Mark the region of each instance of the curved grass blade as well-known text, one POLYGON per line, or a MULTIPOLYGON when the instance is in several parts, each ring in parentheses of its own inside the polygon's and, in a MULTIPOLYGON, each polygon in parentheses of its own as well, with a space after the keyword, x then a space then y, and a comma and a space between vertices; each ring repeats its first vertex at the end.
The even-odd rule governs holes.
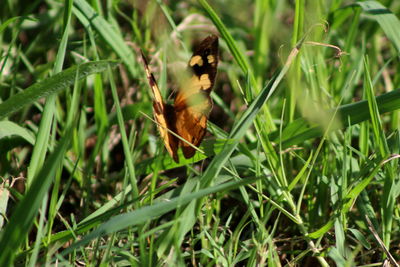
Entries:
POLYGON ((160 216, 192 201, 217 192, 235 189, 239 187, 253 182, 259 178, 249 178, 249 179, 238 181, 233 181, 200 190, 196 192, 177 197, 165 202, 158 203, 150 206, 143 207, 133 211, 113 217, 108 221, 104 223, 91 233, 85 236, 82 240, 77 242, 67 249, 61 254, 65 255, 71 252, 75 249, 86 244, 96 238, 128 228, 133 226, 142 224, 160 216))
POLYGON ((398 52, 400 52, 400 30, 399 32, 400 24, 400 20, 387 8, 377 1, 361 1, 354 4, 360 6, 365 13, 372 16, 372 18, 376 20, 388 38, 392 43, 398 52))
POLYGON ((33 145, 35 143, 35 139, 32 133, 26 129, 13 122, 9 121, 0 121, 0 139, 2 139, 6 137, 17 136, 21 137, 22 138, 28 142, 33 145))

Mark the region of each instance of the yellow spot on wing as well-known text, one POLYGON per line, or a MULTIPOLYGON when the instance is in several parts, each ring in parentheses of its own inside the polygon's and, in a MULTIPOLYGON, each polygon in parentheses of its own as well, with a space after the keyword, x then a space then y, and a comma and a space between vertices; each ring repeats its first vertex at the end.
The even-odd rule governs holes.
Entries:
POLYGON ((209 78, 209 75, 207 74, 202 74, 199 79, 198 82, 199 80, 199 85, 200 85, 202 90, 206 90, 210 88, 211 86, 211 82, 209 78))
POLYGON ((195 56, 194 56, 190 59, 189 64, 192 68, 195 65, 197 65, 201 67, 203 65, 203 61, 201 56, 197 55, 195 56))
POLYGON ((213 63, 215 63, 215 57, 212 55, 208 55, 207 57, 208 63, 212 65, 213 66, 214 66, 213 63))

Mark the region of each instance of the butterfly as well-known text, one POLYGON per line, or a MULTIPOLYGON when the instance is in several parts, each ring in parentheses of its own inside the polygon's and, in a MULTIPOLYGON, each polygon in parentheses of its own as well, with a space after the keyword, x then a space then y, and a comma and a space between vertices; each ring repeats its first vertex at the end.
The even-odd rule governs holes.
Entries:
POLYGON ((216 78, 218 61, 218 37, 215 35, 209 35, 198 45, 188 63, 188 76, 184 81, 176 94, 173 105, 166 103, 163 99, 158 86, 154 77, 148 66, 147 61, 142 51, 142 58, 147 78, 153 94, 153 114, 158 126, 158 130, 167 150, 175 162, 179 163, 178 149, 181 148, 185 158, 192 158, 197 150, 193 146, 198 147, 203 139, 207 129, 207 121, 213 105, 210 94, 216 78), (184 141, 171 134, 167 129, 177 134, 187 142, 184 141))

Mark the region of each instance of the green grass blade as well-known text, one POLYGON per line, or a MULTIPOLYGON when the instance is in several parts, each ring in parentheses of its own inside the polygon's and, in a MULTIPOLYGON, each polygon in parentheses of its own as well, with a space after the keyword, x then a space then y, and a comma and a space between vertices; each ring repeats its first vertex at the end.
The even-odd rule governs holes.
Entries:
POLYGON ((361 7, 366 14, 373 16, 371 17, 377 21, 388 38, 392 43, 398 52, 400 53, 400 20, 393 13, 380 3, 377 1, 361 1, 354 4, 361 7))
MULTIPOLYGON (((309 139, 322 136, 323 132, 319 126, 311 125, 313 126, 306 126, 309 124, 306 119, 301 118, 294 121, 285 128, 283 135, 279 137, 282 138, 282 148, 286 148, 295 145, 300 144, 309 139)), ((343 105, 338 108, 338 112, 342 125, 353 125, 370 119, 370 115, 368 109, 368 100, 364 100, 355 103, 343 105)), ((376 101, 380 114, 393 111, 400 109, 400 88, 376 97, 376 101)), ((277 141, 278 132, 270 133, 270 139, 277 141)))
POLYGON ((8 19, 4 22, 0 24, 0 35, 8 26, 9 25, 15 21, 16 21, 22 17, 16 16, 18 17, 13 17, 8 19))
POLYGON ((249 179, 238 181, 233 181, 200 190, 196 192, 177 197, 164 202, 159 203, 149 206, 140 208, 134 211, 116 216, 112 218, 108 221, 101 225, 95 230, 73 245, 63 252, 64 255, 96 238, 100 237, 104 235, 122 230, 132 226, 139 225, 147 222, 179 207, 195 200, 214 193, 234 189, 247 184, 254 182, 257 178, 249 178, 249 179))
POLYGON ((74 84, 77 69, 79 68, 79 80, 84 78, 94 73, 105 71, 109 65, 113 67, 117 65, 117 63, 110 61, 98 61, 81 64, 81 65, 72 67, 64 71, 31 86, 20 93, 14 95, 2 103, 0 105, 0 120, 12 114, 27 105, 33 103, 42 97, 46 97, 52 94, 57 93, 66 88, 74 84))
MULTIPOLYGON (((127 158, 126 163, 128 168, 129 176, 132 188, 133 198, 135 198, 139 196, 139 192, 137 186, 137 178, 135 173, 135 169, 133 165, 133 161, 130 150, 129 145, 128 139, 126 133, 123 116, 118 97, 116 86, 112 75, 111 69, 110 67, 108 71, 111 83, 111 89, 114 102, 116 106, 118 123, 121 135, 123 148, 124 152, 124 156, 127 158)), ((134 203, 136 208, 139 206, 138 203, 134 203)))
POLYGON ((364 58, 364 74, 365 72, 364 81, 364 88, 368 104, 368 109, 374 134, 375 140, 375 145, 380 152, 380 157, 385 158, 389 154, 389 150, 386 141, 385 135, 383 131, 382 124, 379 115, 379 107, 377 103, 376 99, 374 95, 374 90, 372 82, 369 71, 369 65, 368 58, 364 58))
POLYGON ((13 259, 16 254, 15 252, 20 246, 29 233, 31 227, 44 197, 51 185, 55 176, 55 172, 61 165, 70 142, 73 127, 71 127, 65 134, 54 151, 49 157, 43 167, 33 181, 29 189, 21 201, 15 208, 13 213, 7 225, 2 233, 0 240, 0 266, 9 266, 13 263, 13 259))
POLYGON ((35 143, 35 139, 34 138, 33 133, 32 133, 26 129, 10 121, 0 121, 0 139, 13 136, 18 136, 22 138, 28 142, 33 145, 35 143))
POLYGON ((128 68, 130 72, 134 77, 138 75, 138 65, 133 53, 126 44, 123 38, 120 33, 114 30, 113 26, 108 23, 106 19, 105 19, 99 14, 89 5, 87 1, 81 0, 74 0, 74 7, 73 11, 74 13, 85 27, 92 25, 93 27, 111 47, 114 51, 120 58, 128 68))

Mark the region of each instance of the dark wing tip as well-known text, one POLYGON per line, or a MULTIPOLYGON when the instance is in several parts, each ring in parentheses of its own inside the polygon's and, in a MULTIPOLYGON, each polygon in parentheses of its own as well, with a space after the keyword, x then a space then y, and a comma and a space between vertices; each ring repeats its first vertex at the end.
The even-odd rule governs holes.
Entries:
POLYGON ((145 66, 149 65, 148 64, 148 63, 142 49, 140 49, 142 59, 145 66))

